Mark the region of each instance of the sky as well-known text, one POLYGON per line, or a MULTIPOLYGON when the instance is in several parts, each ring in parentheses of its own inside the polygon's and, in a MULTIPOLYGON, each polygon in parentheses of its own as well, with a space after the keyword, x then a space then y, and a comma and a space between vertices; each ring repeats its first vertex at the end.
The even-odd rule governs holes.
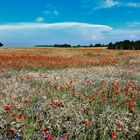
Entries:
POLYGON ((140 0, 0 0, 0 42, 7 46, 28 46, 41 45, 48 44, 46 45, 57 44, 63 44, 65 43, 75 45, 79 44, 84 45, 94 44, 99 43, 106 44, 110 42, 114 42, 128 39, 131 40, 140 40, 140 0))

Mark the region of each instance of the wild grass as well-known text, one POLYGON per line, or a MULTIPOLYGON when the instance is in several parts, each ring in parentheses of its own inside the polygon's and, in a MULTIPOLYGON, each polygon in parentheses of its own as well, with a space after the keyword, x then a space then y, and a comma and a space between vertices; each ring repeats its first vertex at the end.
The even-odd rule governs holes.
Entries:
POLYGON ((6 51, 2 49, 0 53, 0 63, 1 68, 0 71, 0 139, 33 140, 93 140, 109 140, 113 139, 132 140, 138 140, 140 136, 140 66, 139 68, 140 60, 140 56, 139 51, 117 51, 103 50, 81 49, 59 49, 59 52, 54 55, 55 49, 53 50, 38 48, 23 49, 7 49, 6 51), (64 66, 68 64, 68 68, 64 66), (64 53, 68 54, 65 57, 64 53), (80 64, 81 61, 85 63, 80 64), (46 69, 47 66, 50 70, 46 69))

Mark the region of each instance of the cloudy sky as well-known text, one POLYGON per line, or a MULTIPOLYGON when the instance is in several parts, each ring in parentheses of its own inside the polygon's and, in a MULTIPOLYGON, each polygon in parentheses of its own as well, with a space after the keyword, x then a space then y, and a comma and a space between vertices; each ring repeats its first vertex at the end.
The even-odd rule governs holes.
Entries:
POLYGON ((81 44, 85 44, 106 43, 118 41, 128 39, 132 40, 136 40, 140 39, 140 0, 0 0, 0 42, 8 46, 32 46, 38 44, 53 44, 58 43, 81 44))

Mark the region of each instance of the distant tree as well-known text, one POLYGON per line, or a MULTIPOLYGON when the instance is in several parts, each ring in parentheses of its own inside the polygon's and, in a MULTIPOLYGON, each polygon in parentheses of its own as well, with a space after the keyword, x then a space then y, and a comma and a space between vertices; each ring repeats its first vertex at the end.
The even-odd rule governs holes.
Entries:
POLYGON ((111 43, 108 44, 108 49, 112 49, 123 50, 140 50, 140 40, 136 41, 133 41, 126 40, 118 42, 117 42, 113 44, 111 43))
POLYGON ((0 47, 5 46, 1 43, 0 43, 0 47))
POLYGON ((115 49, 115 47, 111 41, 108 46, 108 49, 115 49))
POLYGON ((95 47, 102 47, 102 45, 100 44, 95 44, 95 47))
POLYGON ((94 47, 93 44, 91 44, 87 47, 94 47))

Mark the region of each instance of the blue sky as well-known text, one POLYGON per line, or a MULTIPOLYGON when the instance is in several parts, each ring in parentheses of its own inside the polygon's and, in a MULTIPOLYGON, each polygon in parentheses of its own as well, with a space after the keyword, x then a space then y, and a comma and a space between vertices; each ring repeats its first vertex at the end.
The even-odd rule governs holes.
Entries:
POLYGON ((86 44, 105 43, 113 42, 126 39, 135 40, 140 39, 140 0, 68 0, 31 0, 0 0, 0 42, 2 42, 8 46, 31 46, 37 44, 53 44, 58 43, 81 44, 86 44))

